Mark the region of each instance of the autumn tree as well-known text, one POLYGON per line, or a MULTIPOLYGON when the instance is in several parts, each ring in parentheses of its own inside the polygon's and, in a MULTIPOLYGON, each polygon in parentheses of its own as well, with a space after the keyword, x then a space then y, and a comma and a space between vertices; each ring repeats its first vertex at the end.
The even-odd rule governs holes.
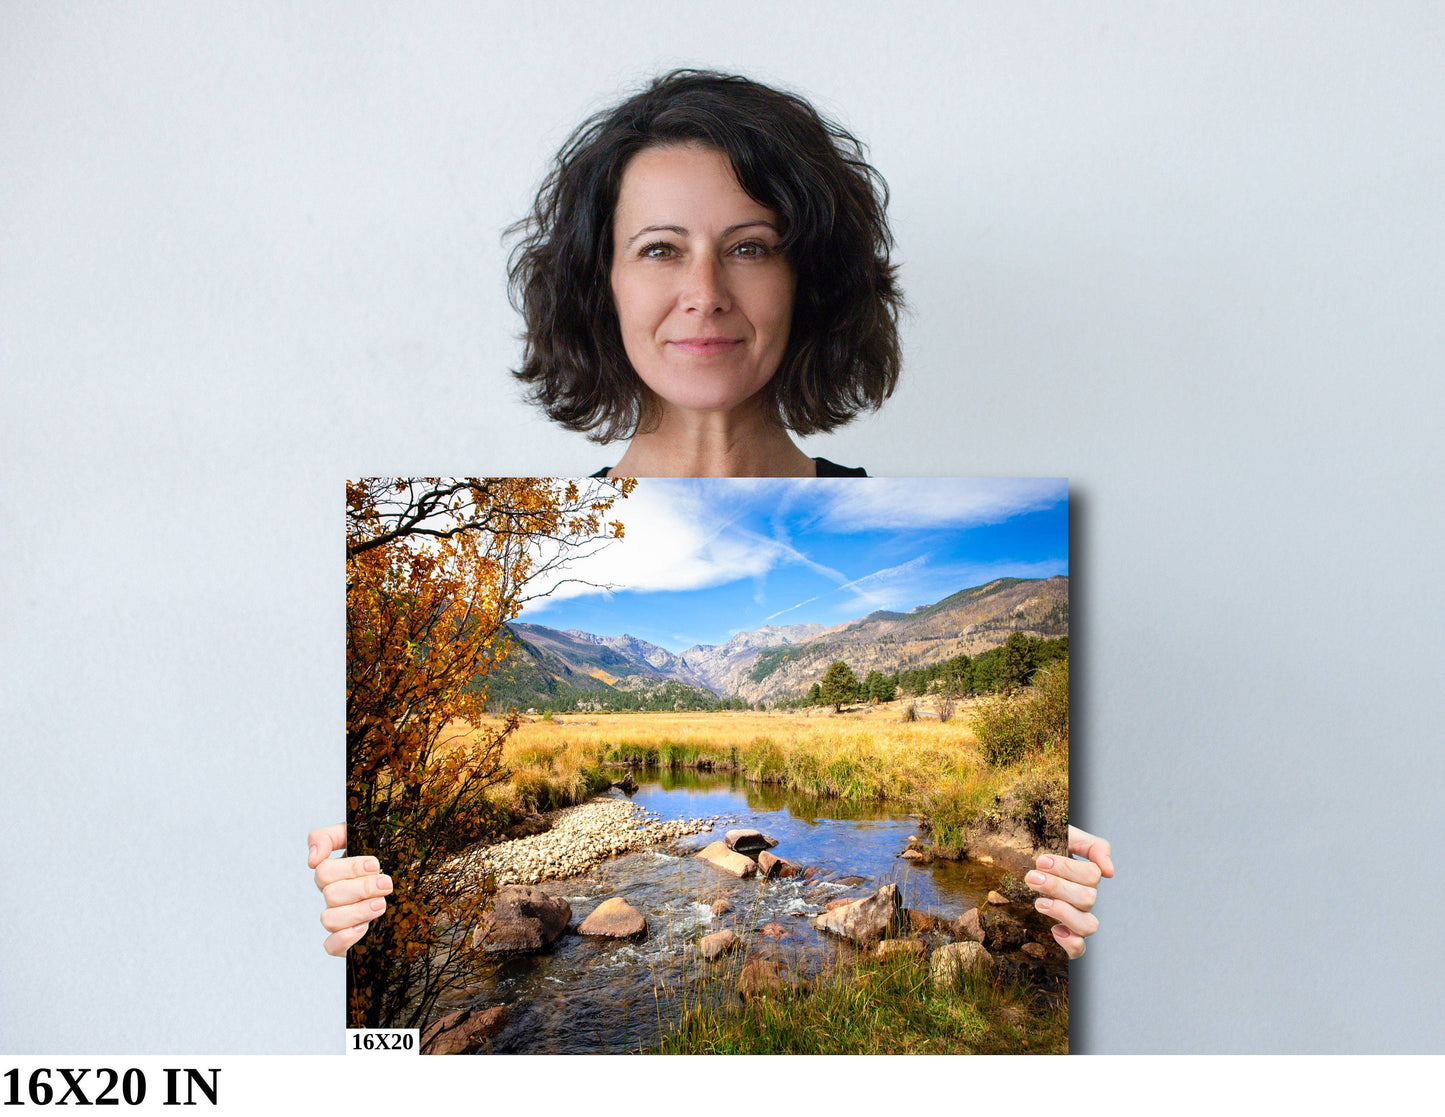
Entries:
POLYGON ((822 703, 834 705, 836 712, 841 712, 843 704, 857 699, 859 686, 856 677, 846 662, 839 660, 830 664, 820 682, 820 696, 822 703))
POLYGON ((528 601, 561 585, 568 565, 623 532, 608 513, 636 482, 629 480, 578 482, 528 478, 365 479, 347 484, 346 695, 349 853, 376 855, 395 881, 389 911, 348 954, 348 1020, 351 1027, 418 1027, 441 994, 472 976, 477 960, 466 939, 489 898, 485 882, 461 880, 445 866, 450 856, 486 833, 491 816, 486 791, 506 777, 501 746, 517 725, 515 713, 489 726, 485 719, 486 677, 508 654, 507 623, 528 601))

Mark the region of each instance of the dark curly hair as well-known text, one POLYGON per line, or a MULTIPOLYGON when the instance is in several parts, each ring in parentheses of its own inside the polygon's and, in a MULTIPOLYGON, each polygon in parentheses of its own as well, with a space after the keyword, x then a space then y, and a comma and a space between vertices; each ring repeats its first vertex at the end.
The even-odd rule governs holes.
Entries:
POLYGON ((510 301, 526 320, 523 365, 513 374, 531 387, 530 396, 554 420, 601 443, 627 437, 655 421, 655 401, 626 358, 611 288, 613 216, 625 167, 643 149, 695 141, 726 154, 743 190, 783 219, 779 247, 797 275, 788 348, 765 392, 782 425, 802 435, 830 430, 885 401, 896 386, 901 359, 896 323, 904 302, 888 255, 894 243, 886 221, 887 186, 854 136, 823 117, 802 98, 735 75, 683 69, 656 78, 646 89, 584 122, 563 145, 528 217, 507 231, 521 238, 509 260, 510 301))

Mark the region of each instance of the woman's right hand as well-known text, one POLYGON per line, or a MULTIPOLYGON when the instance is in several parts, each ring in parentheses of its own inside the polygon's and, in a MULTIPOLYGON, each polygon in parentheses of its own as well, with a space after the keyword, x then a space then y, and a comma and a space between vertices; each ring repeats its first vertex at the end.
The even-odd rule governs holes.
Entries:
POLYGON ((331 852, 346 847, 346 829, 344 823, 314 830, 308 836, 309 853, 308 867, 315 869, 315 884, 326 899, 326 907, 321 916, 322 925, 331 933, 323 944, 326 952, 334 956, 344 956, 348 949, 364 935, 371 921, 383 914, 386 908, 385 896, 392 891, 392 879, 381 873, 378 860, 371 856, 330 858, 331 852))

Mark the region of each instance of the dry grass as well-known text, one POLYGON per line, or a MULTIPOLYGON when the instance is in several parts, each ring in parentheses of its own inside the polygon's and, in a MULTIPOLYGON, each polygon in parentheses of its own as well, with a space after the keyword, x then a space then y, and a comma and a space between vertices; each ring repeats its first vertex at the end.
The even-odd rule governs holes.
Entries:
MULTIPOLYGON (((900 703, 864 707, 838 715, 822 709, 796 713, 744 711, 559 715, 525 720, 504 746, 504 761, 512 776, 491 794, 503 814, 545 810, 583 800, 606 783, 619 764, 632 763, 639 767, 692 768, 740 771, 748 781, 781 785, 808 794, 852 800, 884 800, 921 804, 934 798, 938 787, 967 785, 981 795, 989 773, 966 721, 900 720, 900 703)), ((449 728, 454 748, 471 736, 471 728, 459 723, 449 728)))
MULTIPOLYGON (((826 706, 804 711, 637 712, 570 714, 526 718, 505 745, 504 760, 512 776, 491 794, 502 815, 545 810, 581 801, 606 785, 622 763, 642 768, 697 768, 739 772, 750 782, 777 784, 805 794, 856 801, 888 800, 915 808, 936 826, 935 840, 945 846, 958 844, 979 817, 1002 810, 1011 813, 1013 785, 1029 766, 1012 773, 987 764, 971 721, 975 702, 961 703, 960 715, 943 722, 926 700, 906 699, 891 703, 863 706, 836 715, 826 706), (902 720, 909 705, 918 707, 917 721, 902 720)), ((456 724, 454 745, 471 735, 469 726, 456 724)))
POLYGON ((963 718, 944 723, 926 716, 931 711, 923 704, 920 710, 925 716, 910 724, 899 720, 907 701, 860 707, 837 715, 825 708, 795 712, 758 712, 750 711, 557 714, 551 722, 528 718, 511 741, 512 746, 602 745, 631 744, 658 749, 665 741, 715 750, 744 747, 763 737, 785 748, 816 744, 830 739, 866 740, 883 749, 937 747, 954 752, 967 751, 977 758, 977 740, 963 718))

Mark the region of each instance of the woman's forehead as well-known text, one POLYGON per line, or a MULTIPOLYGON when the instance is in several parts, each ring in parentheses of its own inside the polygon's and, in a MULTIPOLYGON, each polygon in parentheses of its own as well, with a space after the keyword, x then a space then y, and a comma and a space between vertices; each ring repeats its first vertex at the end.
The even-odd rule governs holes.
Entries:
POLYGON ((630 237, 637 231, 633 226, 676 226, 691 232, 714 232, 746 222, 766 221, 776 226, 777 214, 748 195, 738 181, 727 155, 715 149, 695 143, 646 148, 631 159, 623 173, 618 196, 615 227, 621 236, 630 237))

